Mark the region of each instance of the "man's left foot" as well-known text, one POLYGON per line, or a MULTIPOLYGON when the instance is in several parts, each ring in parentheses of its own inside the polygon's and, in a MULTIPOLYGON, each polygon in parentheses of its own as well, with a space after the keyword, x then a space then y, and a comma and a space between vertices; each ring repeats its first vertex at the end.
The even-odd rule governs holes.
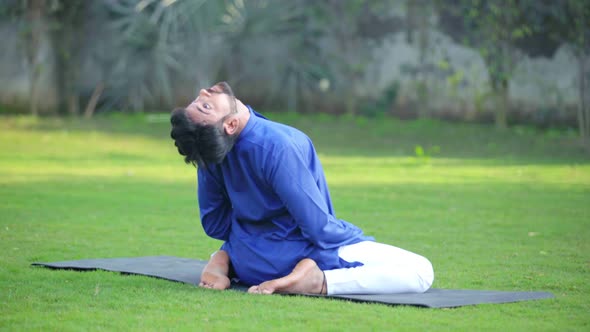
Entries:
POLYGON ((228 289, 230 286, 231 282, 228 276, 230 260, 228 254, 223 250, 219 250, 213 255, 210 260, 204 268, 202 273, 200 282, 199 287, 221 290, 228 289))
POLYGON ((327 289, 324 272, 317 266, 314 260, 307 258, 302 260, 298 263, 290 274, 284 277, 264 282, 259 285, 250 287, 248 293, 265 294, 281 293, 300 294, 320 294, 324 295, 327 293, 327 289))
POLYGON ((199 288, 200 287, 221 290, 229 289, 231 282, 229 278, 221 273, 218 273, 214 271, 204 271, 201 276, 201 280, 199 284, 199 288))

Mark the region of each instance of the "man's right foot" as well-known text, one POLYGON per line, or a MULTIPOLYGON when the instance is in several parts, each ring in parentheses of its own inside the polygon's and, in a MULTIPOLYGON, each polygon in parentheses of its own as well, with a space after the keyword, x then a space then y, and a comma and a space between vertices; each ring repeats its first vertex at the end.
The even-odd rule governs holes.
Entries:
POLYGON ((321 294, 325 295, 327 292, 326 282, 324 273, 317 265, 314 260, 307 258, 300 261, 289 275, 284 277, 264 282, 259 285, 250 287, 248 293, 265 294, 281 293, 300 294, 321 294))

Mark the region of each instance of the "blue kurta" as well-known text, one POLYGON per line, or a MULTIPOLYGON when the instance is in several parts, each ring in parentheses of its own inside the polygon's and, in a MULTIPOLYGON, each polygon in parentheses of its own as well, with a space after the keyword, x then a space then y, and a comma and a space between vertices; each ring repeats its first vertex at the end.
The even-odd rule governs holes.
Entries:
POLYGON ((373 239, 364 235, 358 227, 335 217, 323 169, 310 139, 297 129, 268 120, 250 108, 251 116, 232 149, 222 163, 198 168, 198 196, 202 226, 208 236, 225 241, 221 249, 227 251, 235 273, 242 282, 252 285, 287 275, 302 258, 312 258, 322 270, 350 267, 362 264, 343 261, 338 256, 338 247, 373 239))

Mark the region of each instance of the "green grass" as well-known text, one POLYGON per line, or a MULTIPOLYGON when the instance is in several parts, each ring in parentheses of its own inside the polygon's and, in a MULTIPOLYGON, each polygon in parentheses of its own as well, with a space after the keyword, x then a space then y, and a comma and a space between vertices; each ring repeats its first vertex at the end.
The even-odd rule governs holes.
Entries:
POLYGON ((554 292, 556 299, 497 305, 484 305, 442 310, 354 303, 301 297, 255 296, 232 291, 218 292, 150 278, 103 272, 80 273, 31 267, 32 262, 88 258, 169 255, 206 259, 221 243, 207 238, 200 227, 195 192, 195 169, 183 164, 169 138, 166 116, 118 115, 98 117, 93 120, 15 117, 0 116, 0 329, 7 330, 304 330, 521 330, 590 330, 590 240, 590 157, 578 148, 568 132, 541 132, 523 127, 501 132, 485 126, 422 121, 402 122, 389 119, 360 120, 322 116, 295 116, 286 114, 270 116, 300 128, 312 137, 323 162, 338 216, 358 225, 379 240, 423 254, 434 262, 436 277, 434 287, 554 292), (425 152, 417 156, 417 145, 425 152))

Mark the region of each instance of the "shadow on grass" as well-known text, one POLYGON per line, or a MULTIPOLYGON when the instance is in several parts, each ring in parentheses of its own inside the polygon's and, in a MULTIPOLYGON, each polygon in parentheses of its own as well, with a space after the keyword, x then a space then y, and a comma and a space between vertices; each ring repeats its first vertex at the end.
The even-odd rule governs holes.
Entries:
MULTIPOLYGON (((537 164, 590 164, 590 153, 582 146, 571 132, 541 131, 525 127, 518 127, 502 131, 486 125, 458 123, 449 123, 431 120, 421 120, 403 121, 391 118, 377 119, 354 118, 323 115, 293 115, 280 113, 267 115, 270 119, 293 126, 303 131, 313 140, 319 155, 371 157, 402 157, 415 158, 416 162, 407 163, 408 167, 428 164, 432 160, 442 158, 475 159, 478 163, 510 165, 537 164)), ((98 116, 92 119, 70 118, 60 118, 0 117, 0 128, 15 128, 45 132, 59 131, 84 132, 99 132, 111 135, 137 135, 157 140, 168 141, 173 148, 173 143, 169 135, 170 128, 167 114, 116 114, 98 116)))

